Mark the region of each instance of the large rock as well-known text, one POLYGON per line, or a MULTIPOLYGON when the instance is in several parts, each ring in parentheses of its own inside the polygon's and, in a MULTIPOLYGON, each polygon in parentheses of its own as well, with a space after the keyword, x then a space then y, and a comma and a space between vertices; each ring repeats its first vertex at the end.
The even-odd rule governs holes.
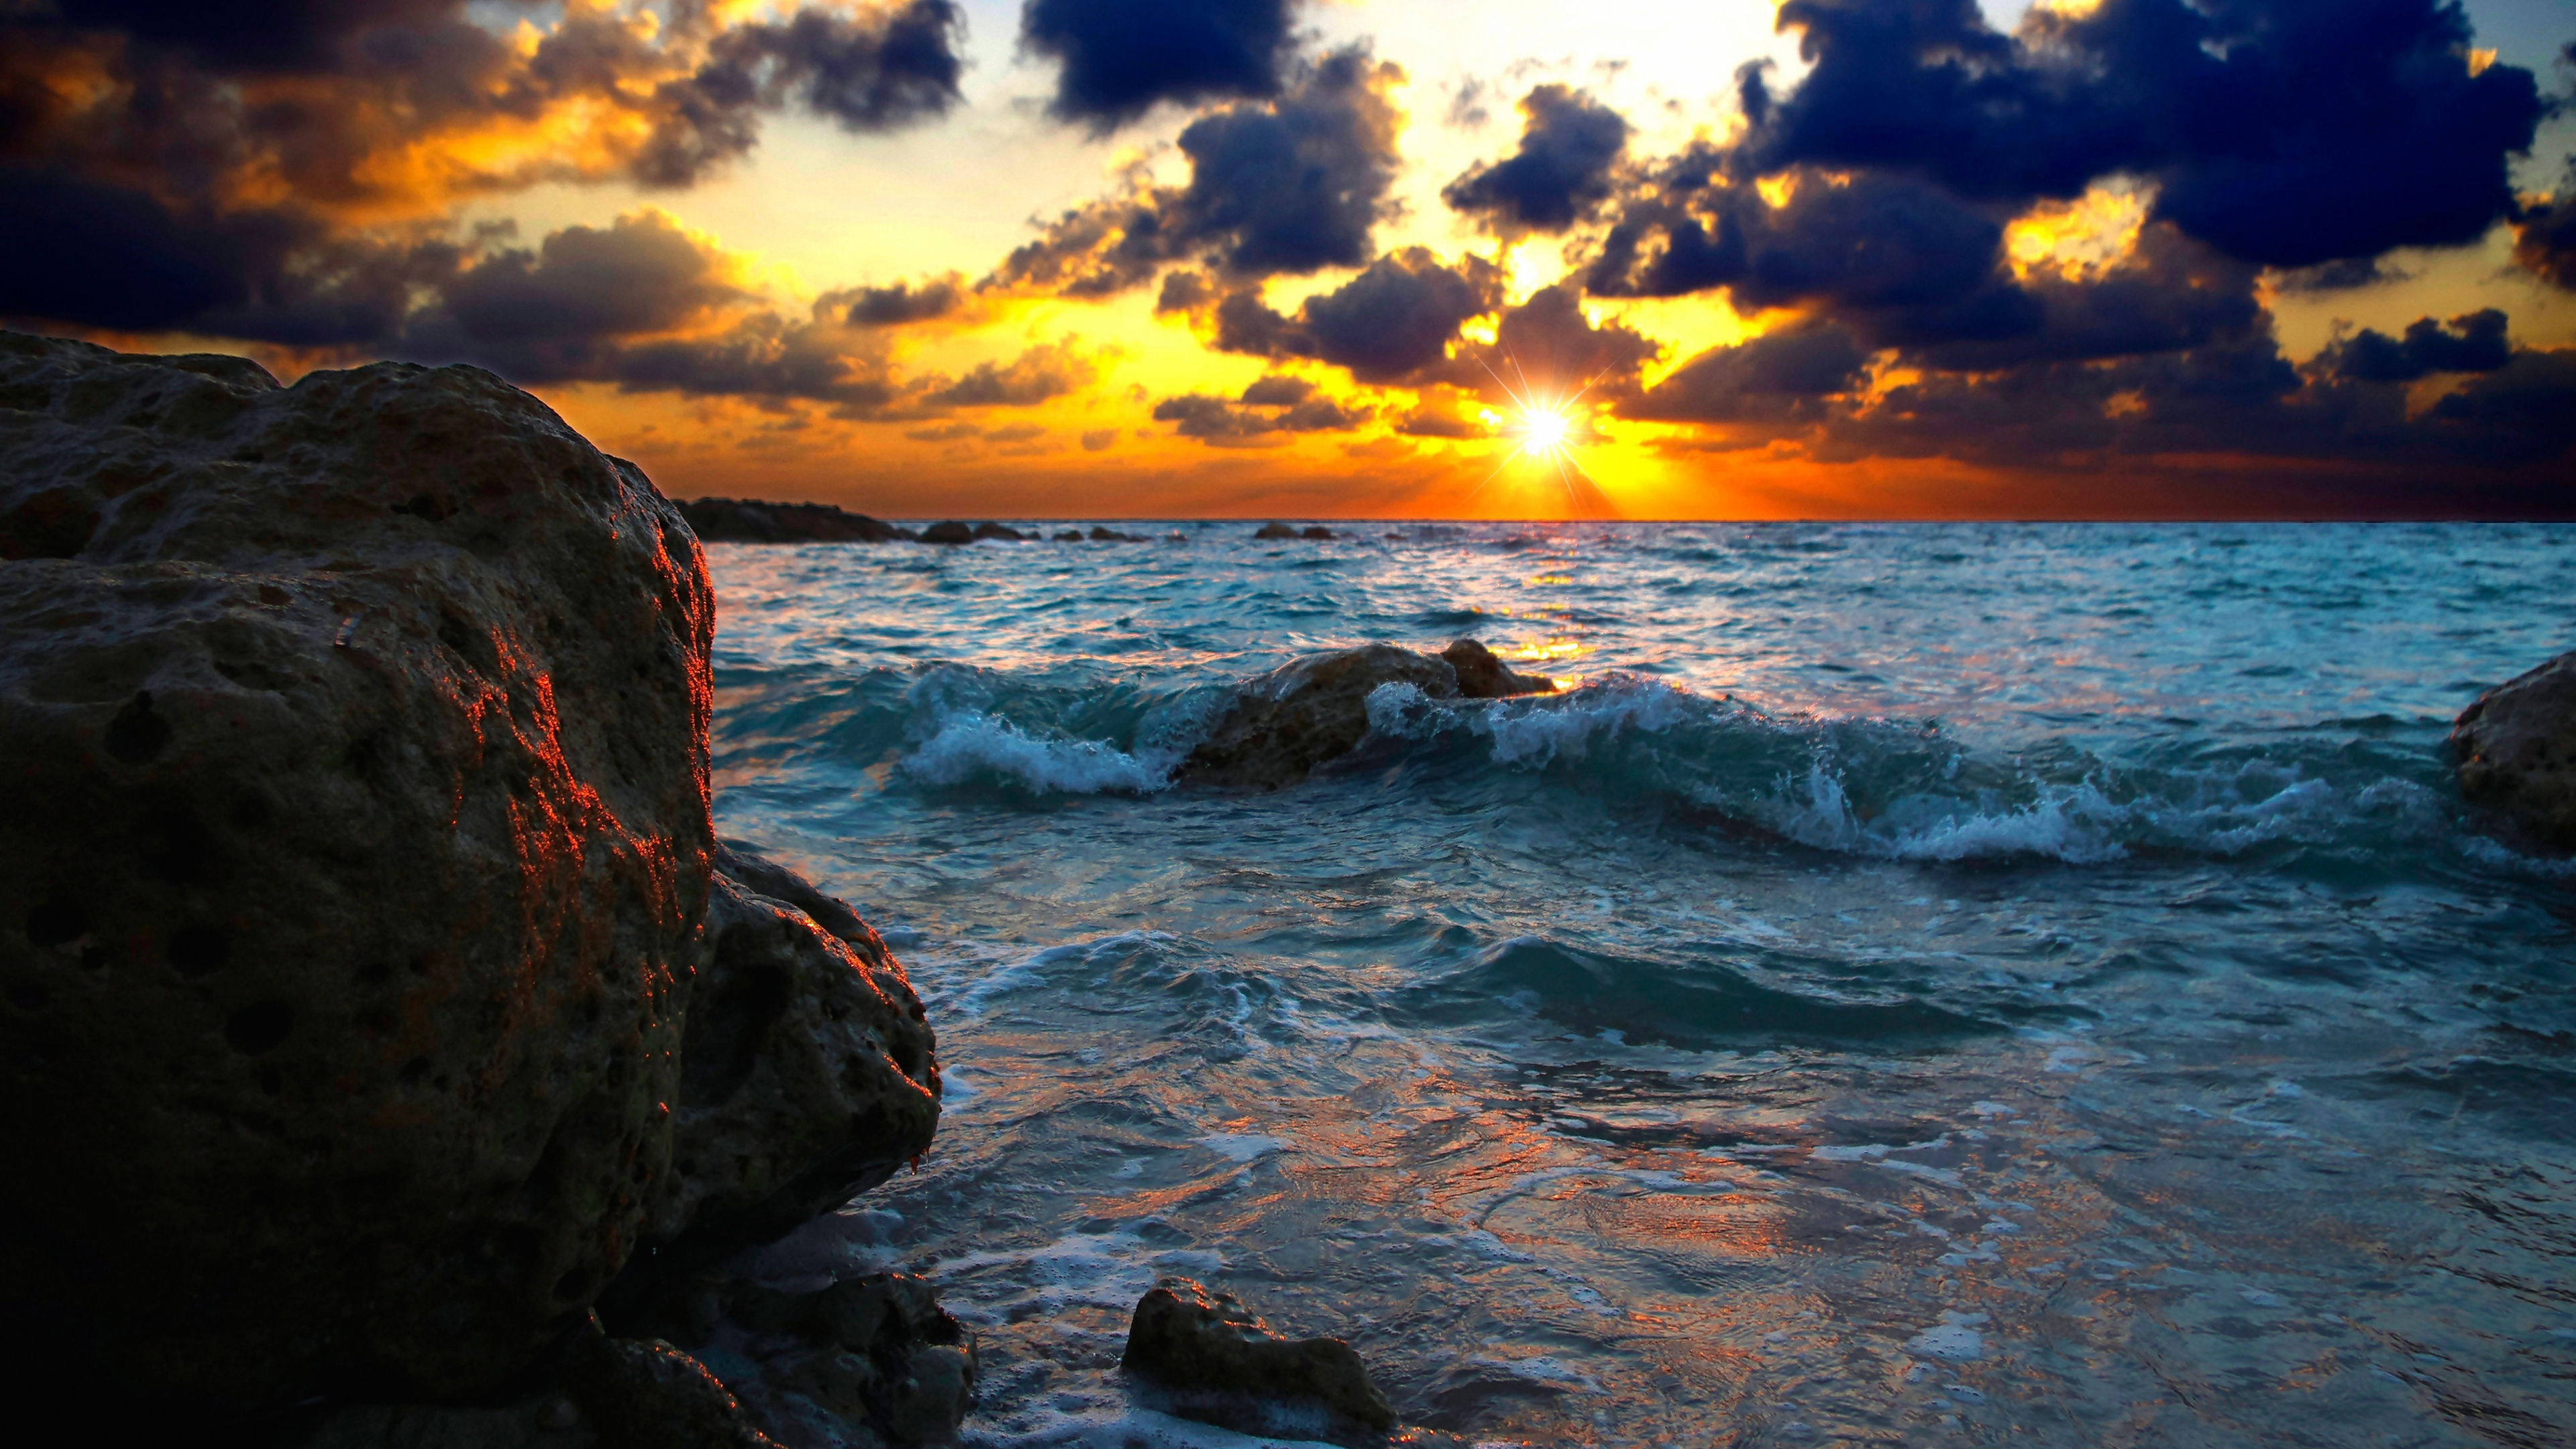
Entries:
POLYGON ((1133 1313, 1122 1365, 1182 1394, 1176 1406, 1192 1416, 1249 1428, 1259 1419, 1241 1414, 1243 1400, 1311 1401, 1350 1423, 1380 1432, 1395 1426, 1395 1414, 1354 1350, 1341 1339, 1288 1340, 1276 1334, 1231 1295, 1211 1292, 1191 1279, 1167 1278, 1141 1298, 1133 1313))
POLYGON ((2539 844, 2576 849, 2576 652, 2570 652, 2485 693, 2461 713, 2450 736, 2463 795, 2471 801, 2498 809, 2539 844))
POLYGON ((82 343, 0 334, 0 913, 0 1128, 10 1155, 0 1206, 0 1292, 17 1338, 7 1367, 91 1404, 251 1404, 366 1383, 391 1395, 459 1396, 487 1391, 575 1327, 647 1229, 670 1153, 687 988, 700 952, 711 853, 706 742, 712 602, 696 540, 638 469, 600 454, 541 403, 479 370, 390 364, 309 374, 291 389, 239 358, 124 356, 82 343))
POLYGON ((1174 773, 1184 783, 1263 789, 1278 789, 1302 780, 1316 764, 1350 752, 1368 731, 1367 696, 1389 683, 1411 684, 1431 698, 1460 698, 1457 672, 1446 660, 1383 643, 1306 655, 1246 683, 1206 740, 1197 746, 1174 773))
POLYGON ((647 1235, 692 1262, 777 1237, 885 1179, 930 1146, 940 1107, 934 1036, 905 973, 878 936, 851 908, 736 842, 720 846, 707 919, 708 951, 687 1018, 672 1162, 653 1210, 647 1235))

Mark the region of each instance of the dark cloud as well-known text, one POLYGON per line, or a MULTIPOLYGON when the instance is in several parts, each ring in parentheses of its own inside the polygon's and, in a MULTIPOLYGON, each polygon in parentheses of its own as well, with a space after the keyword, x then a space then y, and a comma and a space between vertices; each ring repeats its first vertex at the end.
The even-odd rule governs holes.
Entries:
POLYGON ((1315 385, 1308 380, 1290 375, 1272 374, 1258 379, 1248 385, 1239 398, 1246 405, 1292 407, 1315 393, 1315 385))
POLYGON ((1022 44, 1060 63, 1058 84, 1049 113, 1105 132, 1133 121, 1161 102, 1194 103, 1223 97, 1272 97, 1280 92, 1293 50, 1292 18, 1296 0, 1028 0, 1022 14, 1022 44))
POLYGON ((1478 216, 1498 230, 1556 232, 1568 229, 1611 195, 1611 176, 1624 152, 1632 127, 1619 113, 1564 85, 1536 86, 1519 105, 1527 120, 1518 150, 1508 159, 1461 174, 1441 194, 1451 208, 1478 216))
POLYGON ((1384 255, 1339 289, 1307 298, 1293 319, 1270 308, 1249 290, 1228 295, 1216 310, 1218 349, 1255 355, 1312 357, 1346 369, 1359 381, 1384 384, 1418 379, 1450 362, 1449 346, 1463 323, 1495 310, 1502 298, 1502 276, 1495 264, 1471 255, 1454 266, 1443 264, 1425 248, 1413 247, 1384 255))
POLYGON ((508 249, 488 255, 449 281, 443 291, 446 314, 464 335, 480 343, 499 346, 585 345, 600 339, 672 331, 699 320, 712 309, 744 296, 725 276, 726 262, 719 252, 689 235, 664 213, 647 211, 620 217, 607 229, 576 225, 548 235, 538 250, 508 249))
POLYGON ((2424 317, 2407 327, 2401 340, 2368 328, 2328 349, 2319 360, 2341 378, 2369 382, 2411 382, 2436 373, 2486 373, 2505 367, 2513 354, 2507 338, 2507 314, 2492 308, 2451 319, 2448 330, 2433 317, 2424 317))
POLYGON ((1821 421, 1827 416, 1823 400, 1855 391, 1867 381, 1870 352, 1841 328, 1828 324, 1811 324, 1769 332, 1736 345, 1709 349, 1690 359, 1651 390, 1621 408, 1622 415, 1640 419, 1682 422, 1762 421, 1776 423, 1821 421))
POLYGON ((2526 208, 2516 222, 2515 263, 2554 286, 2576 292, 2576 157, 2571 157, 2554 196, 2526 208))
POLYGON ((57 0, 49 7, 56 18, 73 29, 118 32, 154 46, 167 48, 214 67, 252 72, 310 71, 334 65, 349 40, 367 31, 414 27, 451 18, 463 8, 459 0, 243 0, 222 4, 191 3, 187 0, 57 0))
POLYGON ((1609 234, 1586 279, 1590 291, 1609 296, 1669 296, 1724 287, 1739 311, 1817 306, 1833 309, 1881 343, 1988 340, 2031 332, 2041 326, 2041 307, 2003 270, 2002 224, 1990 213, 1922 180, 1875 172, 1834 177, 1806 170, 1789 174, 1787 200, 1775 207, 1755 187, 1706 176, 1693 156, 1666 170, 1655 196, 1631 204, 1609 234))
POLYGON ((918 285, 898 283, 885 287, 862 287, 854 290, 846 315, 850 325, 866 327, 892 327, 940 319, 959 312, 966 295, 961 279, 953 274, 918 285))
POLYGON ((1990 30, 1975 0, 1787 0, 1778 23, 1799 30, 1811 71, 1786 97, 1772 97, 1761 71, 1746 72, 1739 88, 1752 128, 1736 164, 1762 174, 1801 164, 1903 170, 1926 176, 1966 197, 2015 203, 2039 197, 2066 198, 2113 172, 2150 177, 2158 184, 2156 214, 2239 259, 2287 268, 2378 255, 2398 246, 2467 244, 2515 212, 2507 160, 2528 148, 2546 108, 2530 71, 2497 64, 2471 74, 2467 15, 2448 0, 2107 0, 2081 16, 2034 8, 2015 37, 1990 30))
POLYGON ((1120 192, 1069 210, 1045 226, 1039 238, 1015 250, 982 286, 1049 290, 1072 296, 1103 296, 1144 285, 1171 262, 1192 262, 1236 281, 1367 264, 1374 252, 1373 227, 1390 212, 1398 115, 1387 93, 1402 77, 1401 70, 1354 47, 1328 55, 1299 74, 1292 90, 1274 101, 1232 106, 1203 115, 1183 131, 1177 144, 1192 166, 1185 187, 1154 187, 1132 174, 1120 192))
POLYGON ((2393 267, 2380 258, 2346 258, 2305 267, 2278 271, 2273 278, 2273 286, 2283 293, 2313 295, 2337 293, 2411 279, 2412 274, 2393 267))
POLYGON ((2260 268, 2222 256, 2165 222, 2143 226, 2129 255, 2075 276, 2044 266, 2012 285, 2014 315, 2027 316, 2032 324, 1992 334, 1927 339, 1883 331, 1875 335, 1913 343, 1906 355, 1911 363, 1947 370, 1978 371, 2043 362, 2087 361, 2206 347, 2251 339, 2263 333, 2270 322, 2257 293, 2260 268))
POLYGON ((1364 50, 1349 49, 1325 57, 1290 95, 1265 106, 1237 106, 1201 117, 1182 132, 1178 144, 1192 164, 1192 179, 1172 204, 1171 228, 1186 245, 1206 247, 1217 269, 1236 277, 1305 274, 1327 267, 1363 265, 1372 255, 1371 229, 1384 215, 1397 164, 1395 145, 1399 117, 1386 92, 1403 77, 1398 66, 1373 61, 1364 50))
POLYGON ((1294 378, 1272 377, 1259 380, 1237 402, 1203 394, 1186 394, 1164 399, 1153 409, 1154 420, 1175 423, 1175 433, 1221 446, 1276 442, 1280 434, 1346 431, 1368 422, 1371 413, 1316 394, 1311 385, 1294 378))
POLYGON ((902 7, 859 19, 827 10, 803 9, 782 23, 744 23, 720 32, 708 43, 706 59, 690 76, 664 83, 654 92, 661 114, 653 139, 635 165, 639 179, 655 185, 690 185, 710 164, 747 152, 757 140, 756 113, 796 104, 853 132, 886 131, 944 114, 958 100, 964 16, 952 0, 908 0, 902 7))

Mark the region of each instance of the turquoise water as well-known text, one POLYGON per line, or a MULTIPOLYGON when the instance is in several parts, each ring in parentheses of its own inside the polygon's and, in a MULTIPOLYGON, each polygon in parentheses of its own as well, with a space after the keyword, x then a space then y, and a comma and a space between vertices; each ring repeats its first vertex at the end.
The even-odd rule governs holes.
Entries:
POLYGON ((2576 1423, 2576 867, 2517 855, 2478 834, 2449 777, 2447 724, 2477 692, 2576 644, 2576 529, 2561 527, 1373 525, 1342 541, 1259 544, 1233 523, 1155 525, 1156 542, 711 548, 720 601, 715 754, 719 827, 807 870, 884 930, 932 1007, 949 1088, 938 1147, 909 1175, 767 1254, 785 1278, 890 1263, 931 1274, 982 1339, 989 1379, 970 1443, 1243 1443, 1175 1419, 1114 1369, 1129 1306, 1160 1272, 1231 1289, 1288 1331, 1349 1338, 1411 1422, 1473 1441, 1546 1444, 2567 1445, 2576 1423), (1306 649, 1381 640, 1434 648, 1465 633, 1570 688, 1479 710, 1382 691, 1358 754, 1272 796, 1171 788, 1168 771, 1242 681, 1306 649))

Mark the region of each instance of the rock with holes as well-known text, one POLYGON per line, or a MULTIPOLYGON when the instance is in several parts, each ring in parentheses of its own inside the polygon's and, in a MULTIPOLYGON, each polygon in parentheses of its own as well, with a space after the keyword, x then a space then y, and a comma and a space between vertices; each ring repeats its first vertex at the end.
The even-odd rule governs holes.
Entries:
POLYGON ((706 744, 712 599, 695 539, 635 467, 599 454, 543 404, 482 371, 390 364, 309 374, 290 389, 238 358, 129 356, 74 342, 0 334, 0 1033, 0 1133, 10 1152, 0 1204, 0 1301, 41 1339, 11 1352, 8 1367, 92 1403, 260 1404, 358 1387, 387 1399, 484 1393, 561 1341, 645 1233, 670 1151, 687 987, 700 955, 711 848, 706 744))
POLYGON ((882 1181, 931 1144, 939 1112, 934 1036, 905 973, 876 934, 850 907, 738 843, 720 845, 707 919, 707 950, 686 1024, 672 1164, 655 1202, 647 1233, 663 1254, 693 1264, 751 1243, 768 1242, 882 1181))
POLYGON ((2483 694, 2458 717, 2451 737, 2462 794, 2472 802, 2495 809, 2512 822, 2514 832, 2538 844, 2559 849, 2576 849, 2576 652, 2569 652, 2483 694))

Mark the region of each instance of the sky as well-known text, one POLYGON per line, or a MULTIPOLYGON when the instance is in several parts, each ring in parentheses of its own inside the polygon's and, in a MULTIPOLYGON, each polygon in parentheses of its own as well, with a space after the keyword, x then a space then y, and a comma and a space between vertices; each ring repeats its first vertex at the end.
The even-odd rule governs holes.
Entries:
POLYGON ((1464 517, 1780 518, 2576 517, 2576 11, 2561 0, 1712 0, 1685 5, 1514 0, 247 0, 0 0, 0 324, 133 350, 242 352, 282 377, 384 359, 481 365, 528 389, 672 494, 822 501, 891 518, 1464 517))

